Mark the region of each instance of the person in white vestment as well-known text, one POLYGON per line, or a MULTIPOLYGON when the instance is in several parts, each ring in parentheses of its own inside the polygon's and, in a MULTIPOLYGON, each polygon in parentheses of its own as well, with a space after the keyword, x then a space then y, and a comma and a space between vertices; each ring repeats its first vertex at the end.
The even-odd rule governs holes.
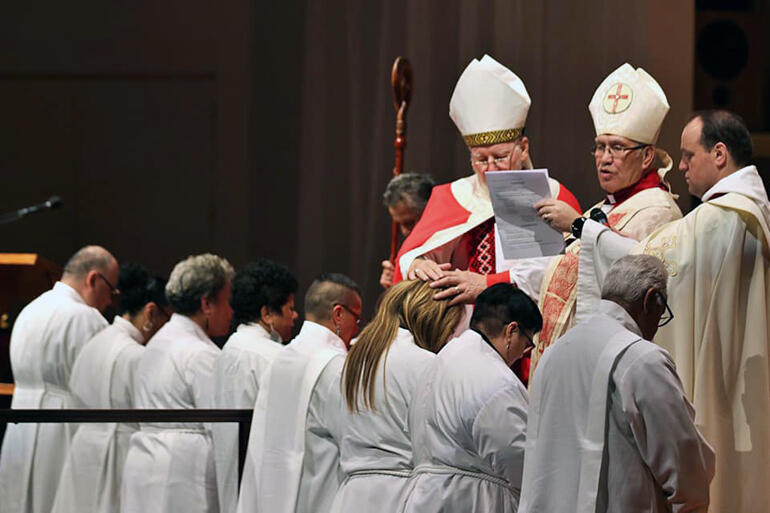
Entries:
POLYGON ((711 485, 711 510, 716 511, 764 511, 770 503, 770 487, 766 485, 770 470, 770 270, 770 205, 765 187, 755 166, 751 165, 753 150, 751 136, 740 116, 726 111, 703 111, 695 114, 682 131, 680 171, 684 173, 690 191, 704 202, 682 219, 665 225, 637 244, 630 244, 596 223, 586 221, 583 238, 594 249, 581 256, 595 269, 593 279, 582 284, 584 297, 596 297, 609 264, 627 252, 652 254, 662 259, 669 273, 670 302, 680 314, 657 335, 656 342, 668 351, 675 362, 688 398, 695 406, 695 423, 716 451, 716 473, 711 485))
POLYGON ((527 391, 509 367, 533 346, 532 338, 542 325, 541 315, 535 303, 525 294, 511 284, 500 283, 488 288, 478 296, 468 330, 446 344, 426 369, 417 387, 409 409, 409 428, 412 439, 414 470, 404 495, 401 511, 411 513, 513 513, 517 509, 524 458, 528 402, 527 391))
MULTIPOLYGON (((116 259, 105 249, 97 246, 86 246, 73 255, 66 264, 60 281, 24 308, 14 324, 10 344, 10 359, 15 381, 15 389, 11 407, 15 409, 65 409, 73 406, 68 384, 73 366, 80 350, 94 335, 109 325, 101 313, 109 307, 118 291, 116 286, 119 269, 116 259)), ((3 513, 49 513, 54 500, 61 471, 76 426, 72 424, 27 423, 8 425, 0 455, 0 501, 3 513)))
MULTIPOLYGON (((290 340, 294 323, 298 315, 294 307, 294 297, 297 290, 297 281, 288 269, 267 259, 262 259, 246 265, 238 271, 233 279, 230 301, 233 312, 232 325, 237 329, 226 342, 214 365, 212 409, 250 409, 254 407, 259 387, 268 366, 283 347, 283 342, 290 340)), ((221 513, 234 513, 237 504, 238 484, 238 425, 229 423, 213 423, 212 427, 219 505, 221 513)))
POLYGON ((346 358, 342 380, 347 406, 342 413, 342 442, 340 448, 340 466, 346 478, 337 492, 331 512, 336 513, 356 513, 366 511, 396 511, 412 467, 412 448, 408 426, 408 410, 418 382, 434 356, 449 339, 464 316, 464 306, 449 304, 449 300, 437 301, 433 299, 434 290, 426 283, 418 280, 400 282, 386 291, 379 303, 375 317, 362 332, 346 358))
MULTIPOLYGON (((139 363, 137 375, 136 409, 188 409, 205 408, 209 405, 214 363, 220 351, 210 337, 227 335, 233 314, 229 302, 233 269, 227 260, 211 253, 189 257, 178 263, 172 271, 166 286, 166 296, 175 314, 149 341, 139 363)), ((218 507, 213 451, 209 427, 203 423, 141 423, 139 431, 132 435, 125 465, 121 495, 121 512, 128 513, 217 513, 218 507)))
POLYGON ((534 374, 530 391, 530 409, 520 513, 553 512, 621 512, 626 513, 707 512, 709 503, 709 485, 714 473, 714 453, 694 424, 694 409, 686 397, 674 364, 668 352, 651 342, 659 326, 672 319, 670 312, 662 322, 660 317, 667 312, 667 273, 662 261, 650 255, 632 255, 619 260, 609 269, 602 291, 602 299, 594 315, 570 330, 545 352, 534 374))
MULTIPOLYGON (((152 274, 137 263, 128 263, 121 266, 118 282, 120 293, 119 315, 114 318, 113 324, 97 334, 81 350, 75 362, 69 382, 74 407, 98 409, 132 409, 134 405, 137 367, 147 341, 169 320, 171 313, 164 292, 165 280, 152 274)), ((72 441, 62 472, 52 513, 117 513, 121 510, 119 496, 123 467, 131 434, 139 428, 135 423, 84 423, 79 426, 72 441)))
MULTIPOLYGON (((411 173, 403 173, 392 178, 387 185, 383 197, 383 202, 392 220, 397 226, 402 236, 407 237, 421 217, 425 209, 435 183, 434 179, 429 174, 411 173)), ((395 266, 388 260, 381 261, 382 271, 379 282, 382 287, 386 289, 392 285, 395 270, 395 266)))
POLYGON ((359 287, 348 277, 337 272, 320 275, 311 285, 304 300, 305 319, 300 332, 274 359, 262 381, 254 411, 237 509, 238 513, 327 513, 342 478, 339 466, 339 448, 341 437, 341 411, 344 406, 340 388, 340 376, 348 346, 357 333, 362 309, 359 287))

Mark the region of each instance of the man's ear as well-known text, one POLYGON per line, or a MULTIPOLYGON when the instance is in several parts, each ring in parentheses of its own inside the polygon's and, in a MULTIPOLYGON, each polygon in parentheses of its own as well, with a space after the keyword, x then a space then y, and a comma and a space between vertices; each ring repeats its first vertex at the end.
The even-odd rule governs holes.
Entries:
POLYGON ((259 319, 267 324, 269 324, 269 315, 271 312, 267 305, 263 305, 260 310, 260 315, 259 319))
POLYGON ((508 339, 513 336, 513 333, 518 330, 519 327, 517 321, 513 321, 509 323, 505 326, 504 332, 505 338, 508 339))
POLYGON ((643 312, 648 313, 656 300, 657 300, 657 289, 650 287, 646 292, 643 301, 643 312))
POLYGON ((92 270, 87 273, 85 280, 86 287, 90 289, 94 289, 96 285, 96 281, 99 279, 98 276, 98 271, 92 270))
POLYGON ((643 159, 642 166, 645 170, 649 169, 653 166, 655 157, 655 150, 653 146, 649 145, 644 147, 643 152, 643 159))
POLYGON ((711 149, 711 154, 717 167, 724 167, 728 161, 729 153, 724 143, 719 142, 711 149))
POLYGON ((213 308, 213 299, 205 295, 200 298, 201 311, 207 316, 212 312, 213 308))
POLYGON ((520 148, 522 157, 522 160, 526 160, 529 156, 529 141, 527 137, 526 136, 522 136, 518 142, 519 143, 517 143, 520 148))

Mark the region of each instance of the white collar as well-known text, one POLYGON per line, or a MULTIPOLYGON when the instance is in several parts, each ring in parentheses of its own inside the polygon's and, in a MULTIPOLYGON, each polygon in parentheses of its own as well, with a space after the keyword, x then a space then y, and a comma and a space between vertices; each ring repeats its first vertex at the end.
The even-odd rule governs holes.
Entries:
POLYGON ((266 339, 272 342, 281 343, 282 345, 282 340, 279 334, 274 330, 271 334, 258 322, 253 322, 249 323, 240 324, 235 331, 241 333, 248 332, 252 332, 253 335, 261 339, 266 339))
POLYGON ((624 308, 612 301, 602 299, 600 300, 598 312, 603 315, 611 318, 617 321, 627 329, 642 338, 644 338, 639 327, 636 322, 624 308))
POLYGON ((708 201, 718 194, 724 194, 734 192, 742 194, 758 202, 768 204, 768 197, 761 178, 755 166, 751 165, 740 169, 720 179, 717 183, 704 193, 701 199, 704 202, 708 201))
POLYGON ((178 325, 178 327, 193 334, 201 340, 213 343, 203 329, 189 317, 178 313, 173 313, 169 322, 169 324, 178 325))
POLYGON ((140 344, 144 343, 144 338, 139 330, 129 321, 120 316, 116 315, 113 320, 113 326, 117 329, 126 334, 135 341, 140 344))
POLYGON ((75 301, 83 304, 87 304, 80 294, 76 290, 70 286, 61 281, 57 281, 54 285, 52 290, 60 294, 66 295, 75 301))
POLYGON ((342 339, 329 329, 326 327, 311 321, 305 320, 299 333, 294 341, 307 339, 314 340, 335 349, 338 349, 347 352, 347 348, 342 339))

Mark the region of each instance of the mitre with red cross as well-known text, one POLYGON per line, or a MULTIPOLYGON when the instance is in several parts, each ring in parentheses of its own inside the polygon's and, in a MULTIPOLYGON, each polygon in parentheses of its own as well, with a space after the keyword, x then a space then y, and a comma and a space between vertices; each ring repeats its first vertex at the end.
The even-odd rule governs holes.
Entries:
POLYGON ((597 135, 606 134, 619 135, 641 143, 656 144, 662 123, 670 107, 664 92, 655 79, 641 68, 634 69, 630 64, 625 63, 607 76, 597 89, 589 105, 597 135))
POLYGON ((513 141, 522 135, 531 101, 523 82, 510 70, 489 56, 485 54, 480 60, 474 59, 466 68, 458 80, 451 98, 449 114, 469 147, 481 146, 513 141))

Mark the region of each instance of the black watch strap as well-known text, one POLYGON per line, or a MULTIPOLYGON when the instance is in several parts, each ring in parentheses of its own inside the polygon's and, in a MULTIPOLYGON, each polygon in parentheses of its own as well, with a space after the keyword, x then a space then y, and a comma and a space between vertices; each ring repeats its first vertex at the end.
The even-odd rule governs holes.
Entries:
POLYGON ((582 234, 582 230, 586 220, 586 218, 582 217, 578 217, 572 222, 571 229, 572 234, 576 239, 580 239, 582 234))

